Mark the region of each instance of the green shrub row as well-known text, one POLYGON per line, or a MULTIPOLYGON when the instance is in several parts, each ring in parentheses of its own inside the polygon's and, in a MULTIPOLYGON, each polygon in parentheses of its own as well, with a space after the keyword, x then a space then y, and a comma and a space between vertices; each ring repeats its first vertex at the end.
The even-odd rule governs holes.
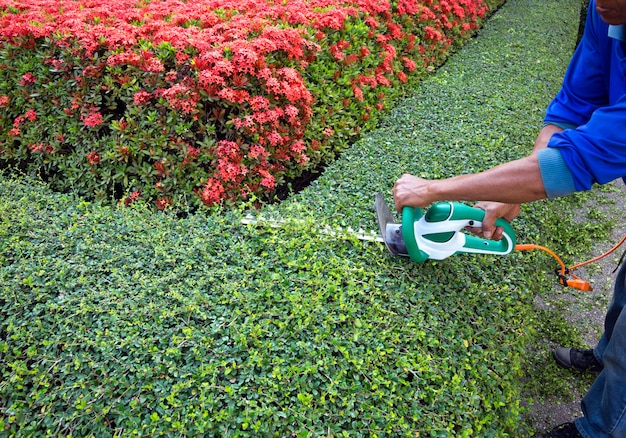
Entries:
POLYGON ((518 374, 510 359, 522 353, 523 288, 511 280, 506 289, 479 265, 466 264, 462 276, 454 272, 455 266, 428 264, 417 268, 387 258, 384 248, 347 237, 338 239, 316 231, 312 221, 288 221, 284 228, 241 226, 236 217, 194 217, 184 220, 152 214, 146 208, 116 211, 50 193, 37 183, 2 181, 2 234, 0 322, 0 431, 11 436, 133 436, 162 434, 172 436, 414 436, 484 436, 515 428, 518 401, 512 398, 511 379, 518 374), (440 286, 436 285, 449 276, 456 280, 440 286))

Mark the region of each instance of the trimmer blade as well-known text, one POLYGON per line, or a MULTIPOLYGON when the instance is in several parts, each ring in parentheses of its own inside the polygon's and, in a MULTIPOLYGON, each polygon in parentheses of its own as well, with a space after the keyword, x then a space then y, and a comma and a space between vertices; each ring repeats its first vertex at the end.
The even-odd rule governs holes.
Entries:
POLYGON ((377 218, 381 235, 386 246, 392 255, 400 255, 404 256, 409 255, 400 235, 399 241, 393 242, 390 241, 387 231, 388 225, 394 226, 399 227, 398 226, 389 208, 386 203, 383 194, 378 193, 375 198, 375 206, 377 218))

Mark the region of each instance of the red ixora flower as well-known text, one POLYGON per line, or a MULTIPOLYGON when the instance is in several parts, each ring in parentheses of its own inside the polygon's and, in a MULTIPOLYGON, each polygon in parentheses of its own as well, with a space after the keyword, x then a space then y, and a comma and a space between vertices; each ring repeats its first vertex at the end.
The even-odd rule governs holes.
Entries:
POLYGON ((31 72, 25 73, 27 74, 22 75, 22 79, 19 83, 20 85, 25 86, 32 85, 37 82, 37 78, 31 72))
POLYGON ((105 121, 104 120, 100 112, 96 109, 91 109, 88 115, 81 115, 81 119, 85 126, 90 127, 95 127, 103 123, 105 121))
POLYGON ((274 176, 270 174, 267 170, 263 169, 259 169, 258 173, 261 177, 260 185, 264 187, 269 190, 273 190, 274 189, 276 185, 276 181, 274 176))
POLYGON ((155 201, 155 205, 158 210, 162 211, 164 210, 171 205, 172 205, 172 199, 170 198, 159 198, 155 201))
POLYGON ((24 114, 24 118, 30 121, 35 121, 37 118, 37 114, 35 110, 31 109, 30 109, 24 114))
POLYGON ((152 99, 152 94, 142 90, 137 92, 136 92, 133 97, 133 101, 136 105, 140 105, 144 104, 148 102, 152 99))
POLYGON ((48 145, 46 143, 40 142, 41 143, 29 144, 28 149, 32 152, 43 152, 50 153, 53 149, 48 145))
POLYGON ((90 165, 93 166, 100 162, 100 154, 96 151, 90 151, 92 152, 88 153, 86 157, 90 165))
POLYGON ((205 205, 210 206, 214 205, 220 202, 224 198, 225 190, 221 182, 214 178, 209 178, 207 181, 201 194, 201 200, 205 205))
POLYGON ((130 195, 125 198, 124 202, 125 206, 129 206, 132 203, 139 199, 141 195, 141 191, 139 190, 134 190, 130 195))

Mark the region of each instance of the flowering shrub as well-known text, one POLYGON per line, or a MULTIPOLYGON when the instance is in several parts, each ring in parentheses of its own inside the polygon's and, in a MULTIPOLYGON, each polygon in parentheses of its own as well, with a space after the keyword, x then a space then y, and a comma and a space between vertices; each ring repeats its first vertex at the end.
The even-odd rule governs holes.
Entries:
POLYGON ((141 197, 153 200, 157 208, 209 205, 235 201, 253 194, 271 195, 278 185, 330 160, 375 122, 377 116, 411 78, 418 78, 473 34, 490 8, 484 0, 417 0, 377 1, 305 0, 274 3, 260 0, 178 2, 173 0, 87 0, 82 2, 51 0, 0 0, 0 161, 40 172, 55 188, 103 198, 115 198, 128 205, 141 197))

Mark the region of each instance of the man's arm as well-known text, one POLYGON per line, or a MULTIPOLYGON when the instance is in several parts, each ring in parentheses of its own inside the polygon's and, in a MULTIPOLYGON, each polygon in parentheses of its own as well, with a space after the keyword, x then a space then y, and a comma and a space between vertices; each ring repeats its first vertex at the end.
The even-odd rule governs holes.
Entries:
MULTIPOLYGON (((502 238, 503 228, 495 226, 496 219, 503 218, 509 222, 518 216, 521 209, 521 205, 490 201, 480 201, 473 206, 479 208, 485 211, 485 215, 480 228, 474 227, 467 227, 468 231, 484 238, 499 240, 502 238)), ((547 147, 547 143, 555 132, 561 132, 563 128, 550 124, 546 124, 541 130, 535 142, 532 152, 536 152, 547 147)))
POLYGON ((425 207, 434 202, 446 200, 465 201, 480 199, 515 204, 529 202, 547 197, 543 184, 538 159, 535 153, 527 157, 499 165, 486 171, 474 174, 464 175, 441 180, 427 180, 406 174, 401 177, 394 185, 394 200, 397 210, 401 211, 404 206, 425 207))
MULTIPOLYGON (((576 150, 568 147, 581 139, 561 134, 551 142, 562 147, 560 151, 544 151, 555 133, 587 123, 592 114, 600 107, 607 104, 609 98, 605 85, 605 65, 601 61, 610 58, 610 45, 606 37, 608 27, 595 12, 595 4, 592 0, 587 18, 585 34, 570 63, 562 88, 548 108, 546 114, 546 124, 538 136, 531 155, 523 159, 507 163, 478 174, 468 175, 437 181, 425 180, 406 174, 394 185, 394 199, 399 212, 405 204, 424 208, 431 203, 442 200, 486 200, 476 205, 486 211, 482 229, 472 229, 472 231, 490 238, 498 238, 498 231, 494 226, 495 220, 500 217, 511 220, 519 213, 519 203, 561 195, 588 188, 594 180, 599 181, 598 174, 606 174, 615 178, 608 164, 602 165, 599 171, 589 171, 590 162, 576 150)), ((623 118, 619 121, 612 121, 608 130, 623 133, 623 118)), ((620 160, 612 156, 612 167, 620 167, 620 160)), ((596 134, 606 129, 608 124, 594 123, 604 129, 596 129, 596 134)), ((594 150, 594 139, 590 137, 588 150, 594 150)), ((600 151, 606 156, 606 150, 600 151)))
POLYGON ((546 194, 544 189, 536 152, 545 148, 553 133, 563 131, 559 126, 547 125, 540 131, 530 157, 504 164, 476 175, 465 175, 445 180, 434 181, 426 180, 409 175, 405 175, 397 181, 394 187, 394 199, 398 212, 404 206, 425 207, 434 202, 445 200, 483 200, 474 206, 486 210, 481 228, 470 228, 469 231, 483 237, 497 240, 501 238, 502 230, 495 227, 495 222, 499 217, 509 221, 516 217, 520 210, 520 203, 545 198, 546 194))
POLYGON ((550 139, 554 133, 561 132, 565 129, 562 128, 553 124, 546 124, 542 129, 536 139, 532 152, 537 152, 538 150, 546 148, 550 139))

